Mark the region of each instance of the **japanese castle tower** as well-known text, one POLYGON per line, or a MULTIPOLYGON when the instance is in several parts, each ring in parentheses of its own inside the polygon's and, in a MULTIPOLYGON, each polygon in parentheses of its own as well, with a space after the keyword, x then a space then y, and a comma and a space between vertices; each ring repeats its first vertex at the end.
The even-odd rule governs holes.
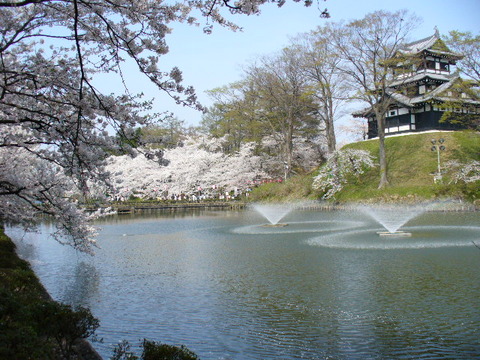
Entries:
MULTIPOLYGON (((459 76, 452 71, 457 63, 463 56, 450 51, 440 37, 437 29, 435 34, 427 38, 407 44, 397 52, 399 60, 394 66, 389 66, 393 72, 393 79, 388 88, 387 93, 392 101, 386 114, 385 135, 428 130, 452 130, 459 129, 459 126, 439 121, 446 108, 438 106, 452 98, 453 92, 452 86, 458 81, 462 81, 459 76)), ((353 114, 354 117, 368 118, 368 138, 378 137, 378 127, 373 111, 366 109, 353 114)), ((465 101, 463 107, 452 110, 461 113, 480 113, 480 102, 469 99, 463 92, 460 96, 465 101)))

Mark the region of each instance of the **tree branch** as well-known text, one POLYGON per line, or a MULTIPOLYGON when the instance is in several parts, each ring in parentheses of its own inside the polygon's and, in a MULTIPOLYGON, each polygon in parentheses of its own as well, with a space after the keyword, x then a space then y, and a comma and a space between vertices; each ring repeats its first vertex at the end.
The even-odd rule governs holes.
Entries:
POLYGON ((10 7, 10 8, 27 6, 31 4, 35 4, 47 2, 52 1, 50 0, 23 0, 25 1, 15 2, 0 2, 0 7, 10 7))

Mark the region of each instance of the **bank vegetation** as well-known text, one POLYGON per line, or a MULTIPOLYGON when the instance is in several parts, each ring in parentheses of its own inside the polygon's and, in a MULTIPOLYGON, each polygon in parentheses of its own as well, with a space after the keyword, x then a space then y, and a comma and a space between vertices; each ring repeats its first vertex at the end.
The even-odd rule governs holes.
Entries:
MULTIPOLYGON (((293 177, 283 184, 269 184, 255 189, 252 193, 250 199, 254 201, 266 200, 279 201, 290 199, 326 200, 339 203, 354 202, 415 202, 446 199, 451 199, 473 203, 480 206, 480 182, 479 178, 480 148, 480 133, 473 131, 458 131, 454 132, 433 132, 392 137, 387 137, 385 142, 388 153, 387 159, 389 178, 389 185, 383 189, 378 189, 379 174, 375 166, 371 166, 363 170, 362 174, 352 173, 346 174, 346 180, 341 189, 328 199, 324 199, 328 189, 323 191, 316 189, 313 185, 315 179, 325 164, 308 174, 293 177), (439 145, 439 139, 443 139, 439 156, 435 147, 439 145), (438 171, 439 167, 438 158, 440 158, 440 177, 438 171), (432 140, 436 140, 436 145, 432 144, 432 140)), ((345 145, 340 151, 353 150, 368 152, 375 158, 378 154, 379 149, 378 140, 373 139, 345 145)), ((336 175, 331 173, 332 178, 336 175)))

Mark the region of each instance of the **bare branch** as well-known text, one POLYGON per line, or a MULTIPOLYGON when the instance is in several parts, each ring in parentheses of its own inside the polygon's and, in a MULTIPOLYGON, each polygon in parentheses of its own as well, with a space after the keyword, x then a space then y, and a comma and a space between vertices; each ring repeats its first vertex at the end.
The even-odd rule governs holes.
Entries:
POLYGON ((0 7, 11 8, 27 6, 27 5, 43 3, 51 1, 52 0, 23 0, 25 1, 13 2, 0 2, 0 7))

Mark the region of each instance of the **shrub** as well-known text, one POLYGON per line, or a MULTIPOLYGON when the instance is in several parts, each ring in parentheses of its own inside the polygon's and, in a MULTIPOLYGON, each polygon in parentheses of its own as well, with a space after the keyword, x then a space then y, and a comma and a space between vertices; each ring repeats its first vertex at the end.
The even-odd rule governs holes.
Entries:
MULTIPOLYGON (((180 347, 151 341, 144 339, 142 344, 143 350, 140 360, 198 360, 199 358, 191 351, 183 345, 180 347)), ((111 360, 138 360, 139 358, 130 351, 130 344, 126 341, 122 341, 114 350, 111 360)))
POLYGON ((36 320, 40 330, 48 340, 54 340, 61 354, 64 359, 70 359, 74 352, 74 345, 78 340, 93 337, 99 325, 99 321, 92 315, 89 309, 81 307, 74 309, 71 306, 54 302, 46 302, 37 308, 36 320))
POLYGON ((144 339, 143 343, 143 347, 142 360, 198 360, 197 356, 183 345, 179 347, 171 345, 158 343, 154 342, 144 339))
POLYGON ((18 258, 15 252, 15 245, 4 233, 0 225, 0 359, 18 360, 39 359, 69 359, 73 357, 76 351, 73 347, 77 340, 94 335, 99 323, 87 309, 81 308, 75 310, 68 306, 51 301, 27 262, 18 258))

